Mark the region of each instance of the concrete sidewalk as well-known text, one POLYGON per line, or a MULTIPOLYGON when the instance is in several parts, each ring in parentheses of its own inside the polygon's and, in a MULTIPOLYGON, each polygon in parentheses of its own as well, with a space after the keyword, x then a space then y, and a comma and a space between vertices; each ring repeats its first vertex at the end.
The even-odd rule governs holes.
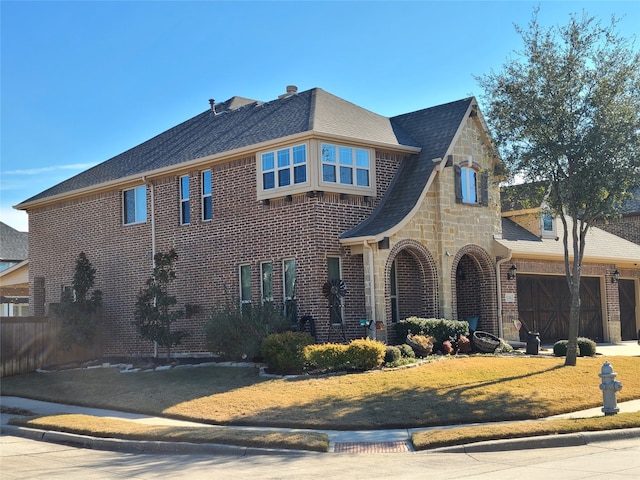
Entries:
MULTIPOLYGON (((110 439, 100 439, 78 435, 29 429, 8 425, 9 419, 20 415, 2 413, 0 421, 0 429, 1 433, 60 443, 68 443, 92 448, 148 452, 169 451, 173 452, 196 453, 205 451, 229 453, 233 452, 250 453, 284 453, 293 454, 298 452, 218 445, 212 446, 174 443, 168 442, 140 442, 110 439)), ((410 438, 413 433, 431 430, 480 425, 481 424, 469 424, 423 428, 355 431, 320 430, 329 436, 330 444, 330 452, 343 453, 376 453, 411 452, 410 438)), ((151 425, 206 427, 215 428, 229 428, 299 432, 305 432, 310 430, 260 427, 223 427, 173 419, 101 409, 81 407, 8 396, 1 396, 0 405, 5 408, 28 410, 38 415, 49 415, 65 413, 75 413, 124 420, 151 425)), ((482 442, 484 448, 495 450, 525 448, 538 448, 542 446, 571 445, 585 445, 585 434, 554 435, 553 445, 548 437, 535 437, 492 442, 482 442)), ((640 437, 640 428, 619 431, 589 432, 590 437, 601 439, 616 438, 640 437)), ((602 416, 601 407, 559 415, 536 421, 562 418, 581 418, 602 416)), ((621 413, 640 411, 640 399, 617 404, 621 413)), ((468 451, 469 446, 463 447, 448 447, 447 451, 468 451)))

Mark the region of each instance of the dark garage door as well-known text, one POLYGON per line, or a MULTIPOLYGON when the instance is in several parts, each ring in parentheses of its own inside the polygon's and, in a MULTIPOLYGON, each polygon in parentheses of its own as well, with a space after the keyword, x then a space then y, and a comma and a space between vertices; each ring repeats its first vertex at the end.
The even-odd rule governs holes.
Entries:
MULTIPOLYGON (((527 330, 539 332, 541 340, 546 343, 552 343, 558 340, 568 338, 570 303, 569 289, 564 276, 544 276, 517 274, 517 287, 519 318, 523 325, 520 332, 521 340, 525 340, 527 330)), ((602 311, 601 306, 600 283, 599 278, 581 278, 581 310, 579 332, 579 336, 586 337, 598 342, 603 342, 602 311)))
POLYGON ((638 331, 636 327, 636 308, 635 285, 633 280, 619 280, 619 295, 620 309, 621 331, 621 336, 622 340, 638 340, 638 331))

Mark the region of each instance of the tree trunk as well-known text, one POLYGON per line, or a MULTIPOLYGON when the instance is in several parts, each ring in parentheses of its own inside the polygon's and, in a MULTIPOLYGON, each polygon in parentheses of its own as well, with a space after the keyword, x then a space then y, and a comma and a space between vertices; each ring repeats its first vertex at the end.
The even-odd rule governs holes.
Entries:
POLYGON ((577 340, 579 328, 580 314, 580 279, 578 273, 578 278, 573 277, 573 284, 571 287, 571 300, 569 324, 569 334, 568 343, 565 361, 565 366, 576 366, 577 360, 577 340))

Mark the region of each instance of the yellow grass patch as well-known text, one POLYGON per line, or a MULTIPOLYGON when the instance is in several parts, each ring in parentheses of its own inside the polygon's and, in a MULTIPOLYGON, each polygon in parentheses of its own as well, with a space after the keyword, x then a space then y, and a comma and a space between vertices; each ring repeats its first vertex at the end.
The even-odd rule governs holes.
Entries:
POLYGON ((416 450, 421 450, 493 440, 573 433, 589 431, 597 431, 640 427, 640 412, 590 418, 574 419, 563 419, 540 421, 526 421, 503 424, 465 427, 446 429, 437 429, 414 433, 411 439, 416 450))
POLYGON ((306 450, 324 452, 328 451, 328 436, 322 433, 310 432, 281 432, 261 430, 245 430, 215 426, 207 427, 167 426, 149 425, 123 420, 79 414, 65 414, 28 418, 14 418, 9 421, 13 425, 99 437, 135 440, 141 440, 223 444, 264 448, 306 450))

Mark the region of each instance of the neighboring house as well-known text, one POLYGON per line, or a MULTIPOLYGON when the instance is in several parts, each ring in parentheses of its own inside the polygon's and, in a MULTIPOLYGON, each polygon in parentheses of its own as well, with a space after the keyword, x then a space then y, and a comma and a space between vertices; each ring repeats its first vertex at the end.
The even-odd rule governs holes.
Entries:
MULTIPOLYGON (((516 321, 521 323, 520 339, 524 340, 528 331, 539 333, 543 341, 549 342, 568 337, 569 309, 569 290, 564 271, 564 230, 560 220, 544 213, 544 187, 539 184, 525 184, 503 188, 502 237, 495 241, 503 250, 497 249, 499 255, 508 260, 502 266, 503 270, 516 266, 516 278, 503 284, 502 290, 504 297, 502 314, 505 326, 505 338, 518 338, 515 326, 516 321)), ((587 237, 581 273, 581 315, 579 335, 599 341, 637 340, 640 326, 640 289, 640 246, 596 227, 591 227, 587 237)), ((569 248, 572 255, 571 242, 569 238, 569 248)))
POLYGON ((151 354, 152 346, 138 337, 131 323, 136 296, 151 272, 153 254, 174 248, 178 255, 174 290, 179 302, 203 306, 202 313, 176 326, 190 333, 177 352, 205 352, 203 328, 209 308, 233 295, 240 303, 271 301, 286 307, 288 315, 313 318, 318 342, 358 338, 370 334, 361 321, 374 322, 378 339, 394 342, 394 322, 410 316, 462 319, 480 316, 478 328, 501 335, 512 319, 501 317, 502 286, 506 281, 505 247, 493 239, 501 237, 500 194, 495 169, 501 167, 475 98, 469 98, 389 118, 380 116, 317 88, 302 92, 290 87, 274 101, 262 102, 236 97, 217 105, 212 99, 208 110, 111 159, 25 201, 16 207, 28 211, 30 230, 30 278, 34 315, 44 314, 51 303, 59 302, 61 289, 71 284, 75 259, 83 250, 96 269, 96 288, 103 290, 104 352, 108 355, 151 354), (330 310, 322 289, 327 281, 341 279, 348 289, 341 309, 330 310))
POLYGON ((0 221, 0 316, 28 316, 29 287, 28 282, 28 233, 20 232, 5 224, 0 221))
POLYGON ((621 213, 620 218, 606 222, 602 222, 598 223, 598 227, 602 229, 640 245, 640 187, 633 192, 633 196, 622 204, 621 213))

